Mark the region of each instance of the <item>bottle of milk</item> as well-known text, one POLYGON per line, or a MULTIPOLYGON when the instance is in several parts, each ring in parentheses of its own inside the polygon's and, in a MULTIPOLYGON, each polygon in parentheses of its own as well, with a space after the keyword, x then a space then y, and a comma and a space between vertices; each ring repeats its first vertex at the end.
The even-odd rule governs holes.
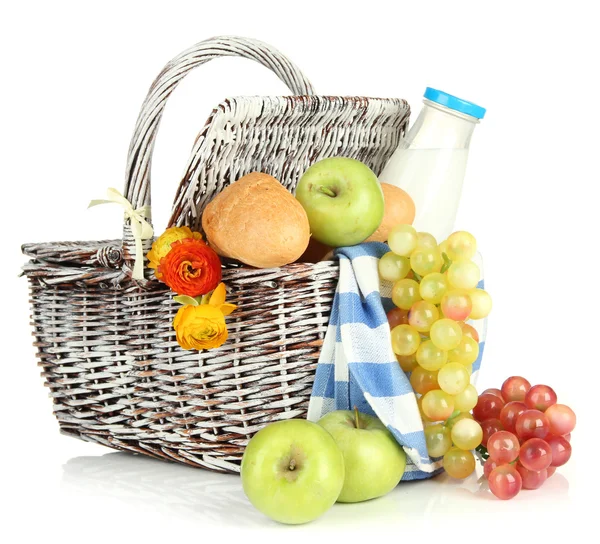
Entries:
POLYGON ((438 241, 442 241, 453 231, 462 189, 471 137, 475 127, 484 116, 486 110, 480 106, 435 89, 428 87, 425 91, 422 110, 413 125, 403 139, 380 175, 378 180, 401 187, 414 199, 416 214, 413 226, 419 231, 425 231, 434 235, 438 241))

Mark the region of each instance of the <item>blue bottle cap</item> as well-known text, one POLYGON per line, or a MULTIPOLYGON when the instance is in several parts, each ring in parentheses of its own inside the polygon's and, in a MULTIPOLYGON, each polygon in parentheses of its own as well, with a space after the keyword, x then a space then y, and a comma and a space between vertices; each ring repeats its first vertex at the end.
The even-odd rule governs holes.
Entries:
POLYGON ((459 98, 439 90, 427 87, 423 97, 428 100, 432 101, 459 112, 469 115, 478 119, 482 119, 486 113, 486 109, 471 102, 459 98))

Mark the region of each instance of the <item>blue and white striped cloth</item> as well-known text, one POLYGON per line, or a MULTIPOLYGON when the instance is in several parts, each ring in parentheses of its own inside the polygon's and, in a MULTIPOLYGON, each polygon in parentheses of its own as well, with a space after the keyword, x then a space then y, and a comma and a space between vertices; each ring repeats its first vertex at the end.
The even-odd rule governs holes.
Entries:
MULTIPOLYGON (((391 336, 386 314, 392 307, 390 282, 380 282, 378 271, 378 259, 390 249, 385 243, 372 242, 350 247, 340 248, 335 252, 340 261, 340 273, 329 324, 318 364, 307 418, 315 422, 328 412, 336 410, 351 410, 356 406, 360 412, 375 415, 384 423, 407 453, 407 465, 403 480, 411 480, 429 478, 441 470, 441 460, 428 457, 422 424, 415 396, 407 376, 401 369, 391 348, 391 336)), ((473 323, 480 335, 480 356, 473 366, 472 383, 476 379, 483 351, 485 336, 485 319, 473 323)))

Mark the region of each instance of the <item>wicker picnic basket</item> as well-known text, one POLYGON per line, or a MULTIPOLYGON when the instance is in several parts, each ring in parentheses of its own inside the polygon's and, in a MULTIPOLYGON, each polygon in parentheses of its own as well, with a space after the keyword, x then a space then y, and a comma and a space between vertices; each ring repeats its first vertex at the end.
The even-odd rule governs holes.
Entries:
MULTIPOLYGON (((30 283, 32 322, 39 361, 62 433, 115 448, 224 472, 238 472, 244 447, 255 432, 271 421, 305 416, 314 375, 337 282, 338 268, 336 261, 292 264, 278 269, 255 269, 225 262, 222 277, 229 291, 228 300, 239 307, 228 319, 229 339, 222 347, 204 352, 181 350, 171 324, 178 307, 169 291, 146 266, 142 281, 131 278, 135 244, 128 219, 121 240, 25 244, 22 251, 31 258, 23 269, 30 283)), ((166 101, 181 79, 194 68, 222 55, 250 58, 271 69, 291 90, 295 96, 228 98, 215 108, 195 142, 186 170, 176 193, 170 224, 199 230, 203 207, 225 186, 251 171, 268 172, 292 190, 307 166, 327 156, 347 156, 363 161, 378 174, 396 147, 408 123, 409 107, 403 99, 317 96, 301 71, 275 49, 254 39, 221 37, 202 41, 170 61, 152 84, 139 116, 129 150, 124 195, 135 208, 150 204, 150 169, 154 142, 166 101)), ((152 244, 145 240, 144 251, 152 244)))

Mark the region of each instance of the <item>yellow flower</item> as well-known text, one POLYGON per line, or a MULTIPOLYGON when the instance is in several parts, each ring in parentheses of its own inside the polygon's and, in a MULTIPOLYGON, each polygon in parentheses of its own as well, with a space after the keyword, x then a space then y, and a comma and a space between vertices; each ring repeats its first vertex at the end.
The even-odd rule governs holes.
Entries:
POLYGON ((183 349, 190 350, 203 350, 221 346, 227 339, 228 333, 225 321, 225 315, 229 315, 237 306, 225 303, 225 286, 222 282, 213 292, 208 303, 197 305, 188 304, 181 307, 174 318, 173 324, 178 342, 183 349))
POLYGON ((182 227, 173 227, 169 228, 158 238, 154 242, 150 251, 148 252, 147 257, 149 261, 148 267, 156 270, 155 275, 158 280, 162 275, 158 270, 159 263, 167 254, 170 250, 173 242, 190 238, 196 240, 202 240, 202 235, 198 232, 192 232, 190 228, 186 226, 182 227))
POLYGON ((219 309, 207 304, 203 305, 195 306, 190 305, 182 306, 177 313, 173 323, 178 343, 183 349, 190 350, 194 349, 199 350, 208 349, 221 346, 227 340, 228 334, 223 313, 219 309))
POLYGON ((226 289, 224 283, 220 283, 215 289, 212 294, 208 304, 219 309, 223 313, 224 317, 230 314, 238 307, 236 305, 225 303, 226 289))

